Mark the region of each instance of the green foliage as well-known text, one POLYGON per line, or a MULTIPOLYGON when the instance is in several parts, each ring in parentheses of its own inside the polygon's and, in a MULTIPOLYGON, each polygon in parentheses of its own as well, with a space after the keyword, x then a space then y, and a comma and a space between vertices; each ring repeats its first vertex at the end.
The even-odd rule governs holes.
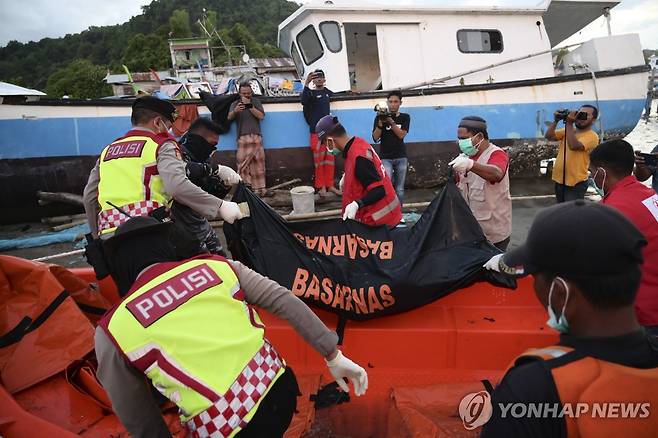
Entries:
POLYGON ((182 9, 176 9, 173 13, 169 20, 169 25, 171 29, 171 36, 174 38, 188 38, 192 36, 192 32, 190 26, 190 19, 189 15, 187 11, 182 9))
POLYGON ((122 59, 122 63, 126 65, 131 71, 147 71, 150 69, 159 69, 169 67, 171 63, 169 50, 166 40, 154 34, 145 35, 140 33, 132 38, 129 43, 122 59))
MULTIPOLYGON (((281 52, 276 48, 277 25, 299 7, 295 2, 283 0, 155 0, 142 8, 141 14, 120 25, 98 27, 94 26, 78 34, 70 34, 60 38, 45 38, 37 42, 21 43, 13 40, 0 49, 0 80, 31 88, 43 90, 48 86, 52 75, 69 66, 76 60, 83 59, 103 69, 103 78, 108 68, 114 72, 120 72, 123 62, 133 71, 170 67, 170 60, 167 43, 171 31, 176 38, 192 35, 192 27, 195 34, 203 36, 198 25, 190 26, 198 20, 204 20, 203 9, 207 8, 206 20, 213 23, 227 45, 246 45, 250 57, 271 56, 281 56, 281 52), (140 54, 140 43, 144 53, 140 54), (154 38, 160 39, 157 44, 154 38)), ((213 50, 214 65, 221 65, 228 61, 226 50, 213 50)), ((230 55, 234 62, 243 54, 235 48, 230 55)), ((218 41, 212 41, 212 46, 222 46, 218 41)))
POLYGON ((110 86, 104 83, 103 79, 107 73, 104 68, 93 64, 89 61, 84 59, 76 59, 65 67, 52 74, 48 79, 45 91, 49 96, 60 98, 66 94, 71 98, 98 98, 113 94, 110 86))

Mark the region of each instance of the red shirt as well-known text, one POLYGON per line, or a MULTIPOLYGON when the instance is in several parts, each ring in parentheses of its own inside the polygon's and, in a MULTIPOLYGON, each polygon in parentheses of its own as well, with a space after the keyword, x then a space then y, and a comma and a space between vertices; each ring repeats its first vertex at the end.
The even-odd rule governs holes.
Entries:
POLYGON ((643 233, 648 242, 647 246, 643 250, 644 262, 642 268, 642 278, 636 299, 635 308, 639 322, 645 326, 651 326, 658 325, 658 196, 654 190, 642 184, 633 176, 627 176, 612 187, 603 199, 601 203, 617 209, 643 233))

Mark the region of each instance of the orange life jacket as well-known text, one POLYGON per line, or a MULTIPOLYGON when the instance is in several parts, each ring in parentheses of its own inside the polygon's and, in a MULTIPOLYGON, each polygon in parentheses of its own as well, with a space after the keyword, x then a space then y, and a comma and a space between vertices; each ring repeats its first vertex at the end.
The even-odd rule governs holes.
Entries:
POLYGON ((577 416, 565 415, 568 438, 613 437, 653 437, 658 433, 658 415, 650 409, 658 409, 658 367, 645 369, 636 368, 581 355, 571 348, 560 346, 551 346, 543 348, 527 350, 514 361, 515 366, 534 360, 544 360, 561 359, 548 364, 562 405, 571 404, 572 408, 580 404, 586 411, 577 416))

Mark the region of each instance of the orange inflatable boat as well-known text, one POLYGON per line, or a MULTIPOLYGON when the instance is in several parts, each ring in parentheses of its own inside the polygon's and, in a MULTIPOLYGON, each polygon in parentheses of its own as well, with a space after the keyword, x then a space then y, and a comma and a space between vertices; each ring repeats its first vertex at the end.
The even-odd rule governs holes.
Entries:
MULTIPOLYGON (((260 315, 267 328, 267 335, 297 374, 303 394, 299 397, 298 410, 286 437, 418 437, 473 436, 477 431, 466 431, 457 411, 463 396, 483 389, 481 380, 487 379, 495 383, 512 360, 527 348, 548 345, 556 341, 557 333, 545 327, 546 314, 534 295, 531 278, 520 280, 515 291, 480 283, 453 293, 433 303, 406 313, 363 322, 349 322, 345 328, 342 350, 352 359, 366 367, 369 374, 369 390, 363 398, 350 395, 349 401, 320 408, 315 401, 319 389, 332 381, 321 358, 283 321, 261 310, 260 315)), ((95 377, 95 359, 93 355, 93 323, 100 313, 119 298, 111 281, 97 282, 91 269, 69 270, 7 256, 0 257, 0 427, 0 436, 7 438, 33 436, 55 436, 116 437, 128 435, 112 412, 111 404, 95 377)), ((173 406, 163 406, 163 413, 174 436, 185 436, 173 406)), ((323 311, 315 311, 329 327, 336 328, 337 316, 323 311)))

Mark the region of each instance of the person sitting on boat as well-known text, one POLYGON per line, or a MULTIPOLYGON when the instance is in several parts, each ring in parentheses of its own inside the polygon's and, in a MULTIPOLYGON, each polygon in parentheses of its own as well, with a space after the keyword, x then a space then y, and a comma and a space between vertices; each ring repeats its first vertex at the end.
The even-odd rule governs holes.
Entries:
POLYGON ((506 152, 489 141, 486 121, 480 117, 474 116, 467 116, 460 121, 457 131, 459 147, 462 153, 448 164, 453 168, 459 189, 465 199, 488 240, 504 252, 509 244, 512 229, 512 209, 508 168, 509 158, 506 152))
POLYGON ((95 349, 98 361, 98 377, 109 396, 115 413, 133 438, 169 437, 169 432, 144 378, 180 409, 182 424, 188 428, 190 436, 201 437, 258 436, 281 437, 289 425, 294 412, 299 391, 293 371, 264 335, 265 328, 252 305, 256 305, 286 320, 325 359, 330 372, 343 391, 350 392, 345 379, 351 381, 357 396, 365 395, 368 385, 367 371, 346 357, 337 348, 338 337, 299 299, 289 290, 235 261, 208 254, 179 261, 167 237, 172 222, 160 222, 151 217, 136 217, 119 226, 113 237, 104 242, 113 277, 132 285, 121 301, 101 319, 95 333, 95 349))
POLYGON ((265 111, 259 99, 253 97, 253 90, 249 82, 244 82, 239 85, 239 98, 231 104, 227 119, 232 120, 237 120, 237 146, 236 161, 238 172, 244 181, 251 186, 256 194, 263 197, 266 193, 266 182, 265 155, 260 123, 265 118, 265 111))
MULTIPOLYGON (((181 140, 181 150, 183 159, 186 163, 186 174, 190 180, 205 191, 221 199, 226 196, 231 186, 237 184, 241 181, 239 174, 229 167, 216 164, 210 161, 211 156, 217 152, 216 148, 221 134, 221 127, 208 118, 198 117, 190 126, 187 132, 181 140)), ((171 216, 176 223, 182 226, 193 235, 194 245, 194 254, 205 252, 225 256, 224 252, 218 237, 206 218, 191 208, 174 200, 171 210, 171 216)))
POLYGON ((83 194, 83 201, 92 236, 106 238, 131 217, 153 214, 156 210, 160 212, 169 208, 173 200, 189 207, 206 218, 213 219, 220 217, 231 224, 242 216, 237 203, 225 201, 209 194, 189 180, 179 146, 176 141, 168 132, 175 118, 176 108, 170 102, 150 96, 143 96, 134 101, 131 114, 132 129, 123 136, 105 147, 91 172, 83 194))
POLYGON ((560 141, 558 148, 558 153, 553 166, 552 178, 555 183, 555 195, 558 203, 578 199, 584 199, 588 184, 589 153, 599 144, 599 137, 593 129, 593 124, 598 117, 598 109, 591 105, 582 105, 578 111, 571 111, 567 113, 563 111, 556 111, 553 122, 548 128, 545 134, 545 138, 552 141, 560 141), (566 124, 564 129, 556 130, 557 125, 561 119, 566 124))
POLYGON ((534 275, 534 287, 538 300, 548 311, 547 325, 561 333, 557 345, 528 350, 517 358, 493 393, 491 399, 493 410, 491 419, 483 426, 482 437, 590 437, 607 436, 654 437, 658 428, 658 417, 649 411, 658 405, 658 338, 648 335, 638 322, 634 306, 637 291, 641 281, 642 251, 647 242, 641 232, 619 212, 610 207, 582 200, 578 200, 546 208, 537 215, 522 246, 507 253, 495 256, 497 263, 491 263, 489 268, 515 275, 534 275), (519 416, 514 406, 524 406, 532 412, 535 406, 541 413, 519 416), (623 414, 629 407, 635 414, 623 414))
POLYGON ((370 144, 362 138, 348 135, 344 127, 334 115, 326 115, 317 123, 316 130, 320 143, 325 146, 333 156, 342 155, 345 161, 344 166, 344 178, 342 198, 342 205, 343 219, 353 219, 372 226, 387 225, 393 227, 399 224, 402 217, 400 203, 390 180, 386 173, 379 157, 370 144))
POLYGON ((387 108, 390 113, 385 115, 377 114, 374 119, 372 135, 374 142, 380 142, 380 156, 387 173, 394 185, 400 203, 403 203, 404 192, 404 188, 408 164, 406 149, 404 138, 408 134, 410 126, 410 115, 399 111, 402 101, 402 95, 401 91, 392 91, 388 93, 387 102, 387 108))
POLYGON ((658 335, 658 196, 654 190, 639 182, 632 174, 634 166, 635 156, 632 146, 624 140, 619 139, 603 142, 590 153, 590 167, 594 183, 604 194, 601 203, 617 209, 637 227, 648 241, 648 245, 644 248, 643 255, 645 261, 642 267, 642 278, 635 303, 635 307, 638 320, 645 328, 647 332, 658 335))
POLYGON ((313 154, 314 170, 314 185, 320 196, 323 197, 330 191, 337 195, 341 195, 341 192, 335 186, 334 180, 335 158, 319 143, 315 128, 319 120, 330 113, 330 103, 333 92, 329 89, 325 87, 326 80, 324 72, 320 69, 316 69, 307 76, 305 86, 301 94, 301 102, 303 106, 303 111, 305 119, 309 126, 310 132, 310 146, 313 154), (308 87, 312 81, 314 89, 308 87))

